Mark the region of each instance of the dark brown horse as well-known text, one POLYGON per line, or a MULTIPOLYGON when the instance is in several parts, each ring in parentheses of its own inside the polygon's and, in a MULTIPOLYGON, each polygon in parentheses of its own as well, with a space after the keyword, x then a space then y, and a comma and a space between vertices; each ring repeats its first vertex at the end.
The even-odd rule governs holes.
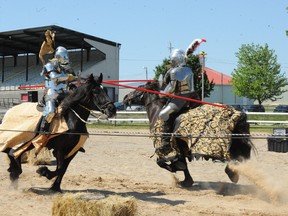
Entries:
MULTIPOLYGON (((96 110, 101 112, 107 116, 112 117, 116 115, 116 109, 112 101, 107 94, 101 83, 103 78, 102 74, 95 77, 91 74, 85 83, 76 88, 73 93, 66 96, 61 104, 62 110, 62 115, 66 122, 68 127, 68 131, 52 138, 48 142, 46 146, 49 149, 53 149, 53 154, 56 159, 57 165, 55 171, 50 171, 46 166, 40 167, 36 172, 50 180, 54 178, 56 179, 49 190, 55 192, 61 192, 61 182, 71 160, 76 156, 77 152, 82 150, 78 145, 83 137, 89 135, 86 126, 86 122, 90 114, 90 110, 96 110)), ((10 160, 10 166, 8 170, 12 182, 15 182, 19 177, 22 172, 21 163, 21 155, 26 151, 30 150, 35 147, 31 144, 25 151, 21 152, 20 156, 15 158, 16 153, 21 150, 21 146, 17 149, 6 148, 3 152, 7 154, 10 160)), ((21 145, 25 146, 28 142, 21 145)))
MULTIPOLYGON (((192 186, 194 182, 191 176, 187 167, 187 163, 186 158, 190 161, 200 156, 196 153, 191 155, 191 148, 194 146, 189 147, 187 140, 180 137, 174 136, 173 140, 174 139, 177 151, 177 155, 173 158, 167 160, 167 158, 163 157, 156 152, 158 156, 157 163, 160 167, 165 169, 171 172, 182 171, 184 172, 185 179, 180 183, 184 187, 188 187, 192 186)), ((241 113, 240 117, 235 124, 235 126, 232 132, 231 141, 227 146, 227 151, 230 156, 230 160, 241 161, 245 160, 250 158, 250 153, 252 148, 254 148, 247 134, 249 134, 249 125, 247 122, 247 118, 245 113, 241 113)), ((150 130, 155 132, 155 128, 159 121, 158 115, 162 108, 165 104, 158 94, 151 93, 139 90, 134 90, 124 97, 124 103, 127 104, 145 105, 150 124, 150 130)), ((239 175, 235 172, 227 165, 225 171, 231 180, 236 183, 239 179, 239 175)), ((150 90, 159 91, 160 87, 158 82, 149 82, 141 87, 150 90)), ((182 119, 180 114, 177 118, 174 124, 174 132, 179 130, 182 119)), ((223 157, 216 158, 212 156, 206 155, 201 155, 206 159, 210 159, 214 160, 216 159, 224 161, 223 157)), ((211 121, 210 117, 206 117, 205 122, 211 121)), ((199 105, 199 107, 192 110, 194 110, 203 107, 199 105)), ((221 134, 221 128, 218 128, 221 134)), ((218 142, 216 141, 209 141, 207 142, 218 142)), ((231 106, 229 110, 233 109, 231 106)))

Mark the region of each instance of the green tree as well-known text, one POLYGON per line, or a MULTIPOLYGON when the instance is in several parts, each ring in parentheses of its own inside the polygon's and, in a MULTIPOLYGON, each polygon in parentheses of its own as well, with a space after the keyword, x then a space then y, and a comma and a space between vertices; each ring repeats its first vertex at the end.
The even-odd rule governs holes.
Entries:
POLYGON ((282 75, 280 69, 281 65, 277 63, 277 57, 274 53, 274 50, 270 50, 267 44, 264 46, 259 45, 255 45, 252 43, 251 45, 247 44, 243 44, 239 49, 235 56, 238 57, 238 61, 237 66, 232 73, 233 90, 236 95, 248 98, 252 100, 256 100, 260 104, 267 100, 274 101, 281 98, 282 93, 288 91, 283 88, 288 84, 287 79, 283 73, 282 75))
MULTIPOLYGON (((200 97, 202 94, 202 67, 200 63, 199 56, 197 55, 189 55, 187 59, 186 66, 190 67, 193 72, 194 76, 194 83, 195 89, 200 97)), ((162 63, 161 65, 157 65, 155 68, 154 72, 155 74, 155 78, 153 78, 159 80, 159 77, 164 76, 167 71, 170 67, 169 59, 165 58, 162 63)), ((214 85, 215 85, 213 81, 210 82, 207 75, 205 69, 204 72, 204 97, 209 97, 211 93, 214 89, 214 85)))

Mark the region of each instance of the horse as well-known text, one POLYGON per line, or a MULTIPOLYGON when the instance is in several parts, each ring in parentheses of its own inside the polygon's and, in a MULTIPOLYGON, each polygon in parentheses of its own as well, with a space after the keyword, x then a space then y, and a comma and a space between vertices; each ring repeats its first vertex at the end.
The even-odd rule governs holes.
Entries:
MULTIPOLYGON (((232 107, 227 108, 227 113, 230 109, 231 113, 239 112, 239 117, 232 132, 231 140, 227 144, 227 152, 221 150, 222 147, 218 148, 217 139, 213 141, 206 139, 207 143, 215 142, 216 148, 221 152, 222 156, 215 157, 214 155, 210 154, 211 155, 198 154, 197 149, 191 154, 191 150, 195 147, 201 138, 202 137, 190 138, 192 139, 179 136, 172 136, 171 143, 174 144, 174 149, 176 149, 176 153, 171 157, 164 157, 157 150, 155 142, 157 146, 157 139, 159 144, 159 136, 157 137, 157 130, 154 129, 158 127, 160 121, 158 115, 166 102, 154 92, 160 90, 160 86, 158 82, 149 82, 144 85, 139 86, 139 88, 131 92, 125 96, 123 102, 127 105, 131 104, 140 105, 144 105, 146 109, 150 125, 151 136, 154 137, 154 146, 156 150, 155 152, 158 156, 157 163, 160 167, 172 172, 183 171, 184 175, 184 180, 179 183, 183 187, 190 187, 195 183, 187 167, 187 160, 191 162, 192 160, 201 158, 208 159, 224 161, 234 161, 236 163, 241 162, 250 158, 251 149, 255 149, 253 144, 247 135, 250 134, 249 125, 247 121, 247 115, 243 112, 237 111, 232 107), (229 155, 228 159, 225 160, 224 154, 229 155), (191 139, 193 145, 191 147, 191 139), (145 91, 146 88, 149 91, 145 91)), ((181 126, 184 120, 183 119, 184 114, 188 112, 193 113, 197 109, 201 109, 202 105, 198 105, 183 113, 179 114, 175 121, 173 133, 179 132, 181 128, 187 131, 192 126, 181 126)), ((230 167, 228 162, 225 171, 232 182, 237 183, 239 179, 239 176, 237 172, 230 167)), ((196 121, 205 121, 204 125, 210 124, 211 120, 207 114, 202 111, 202 116, 196 121)), ((218 130, 217 134, 223 134, 222 129, 218 127, 216 131, 218 130)), ((206 105, 202 106, 210 106, 210 109, 216 109, 216 106, 206 105)), ((216 111, 226 113, 226 109, 217 107, 224 110, 216 111)), ((191 123, 191 117, 186 120, 191 123)), ((208 149, 210 144, 204 144, 208 149)), ((201 144, 197 148, 201 150, 201 144)), ((162 132, 164 130, 158 130, 158 132, 162 132)), ((214 131, 217 126, 214 125, 214 131)), ((188 136, 185 131, 184 135, 188 136)), ((198 127, 196 125, 193 130, 198 127)), ((161 142, 161 136, 160 138, 160 144, 161 142)))
POLYGON ((52 31, 48 29, 47 31, 46 29, 45 36, 44 41, 43 41, 38 55, 41 61, 43 66, 45 65, 44 55, 53 53, 55 49, 55 37, 56 31, 52 31))
MULTIPOLYGON (((57 165, 55 171, 51 171, 45 166, 39 167, 36 172, 50 180, 56 177, 56 178, 52 185, 48 190, 50 192, 61 192, 61 182, 69 164, 79 151, 85 152, 81 145, 77 145, 81 142, 84 143, 88 135, 86 124, 91 111, 94 110, 99 111, 109 118, 116 115, 116 109, 112 101, 107 94, 101 83, 103 78, 102 72, 99 76, 94 77, 92 73, 84 83, 80 84, 73 92, 66 95, 60 105, 62 110, 60 114, 60 118, 64 119, 67 124, 68 128, 66 132, 58 134, 50 139, 46 145, 49 150, 52 150, 53 155, 56 159, 56 163, 57 165), (85 140, 81 138, 86 137, 85 140)), ((21 163, 21 154, 34 148, 30 140, 15 149, 7 148, 3 152, 7 154, 10 161, 8 170, 12 184, 16 182, 22 172, 21 163), (16 158, 14 154, 20 150, 20 155, 16 158), (27 146, 27 143, 29 147, 21 151, 22 146, 27 146)), ((38 131, 39 131, 40 120, 38 124, 38 131)), ((36 131, 34 138, 38 135, 36 131)))

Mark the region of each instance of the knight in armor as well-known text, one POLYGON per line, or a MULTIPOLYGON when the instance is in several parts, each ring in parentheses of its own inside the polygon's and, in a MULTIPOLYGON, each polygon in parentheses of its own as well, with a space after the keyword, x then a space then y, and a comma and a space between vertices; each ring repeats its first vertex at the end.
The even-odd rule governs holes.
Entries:
POLYGON ((33 141, 33 145, 45 146, 48 139, 50 130, 49 129, 52 120, 56 113, 56 108, 59 104, 59 103, 64 97, 68 92, 68 86, 70 82, 75 81, 76 77, 71 66, 69 59, 68 51, 64 47, 60 46, 55 50, 54 58, 44 65, 40 75, 44 76, 45 82, 45 90, 44 101, 45 105, 43 113, 42 121, 40 125, 40 136, 33 141))
MULTIPOLYGON (((170 63, 171 67, 166 73, 163 80, 167 85, 164 90, 163 93, 169 94, 173 94, 185 97, 191 98, 193 94, 194 90, 194 83, 193 72, 189 67, 185 66, 186 62, 186 56, 184 50, 176 49, 171 52, 170 58, 170 63)), ((159 118, 164 121, 164 128, 161 145, 158 150, 164 154, 168 154, 172 150, 170 142, 171 136, 170 134, 173 132, 174 125, 174 121, 176 117, 180 110, 188 106, 190 103, 189 101, 177 98, 172 98, 167 105, 163 107, 159 114, 159 118)))

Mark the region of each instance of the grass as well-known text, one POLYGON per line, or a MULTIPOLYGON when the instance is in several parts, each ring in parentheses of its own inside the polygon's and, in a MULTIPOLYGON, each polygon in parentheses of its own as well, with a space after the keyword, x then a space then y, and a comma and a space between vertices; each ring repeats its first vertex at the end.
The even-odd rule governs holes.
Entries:
MULTIPOLYGON (((87 128, 108 129, 127 129, 131 130, 144 129, 149 129, 149 124, 147 123, 132 122, 128 122, 122 121, 124 122, 104 123, 101 122, 90 125, 86 125, 89 127, 87 128)), ((251 132, 264 133, 272 134, 274 128, 288 128, 288 125, 282 124, 276 124, 272 125, 272 124, 267 125, 261 124, 251 124, 250 126, 250 130, 251 132)), ((281 121, 288 121, 288 115, 278 115, 272 114, 274 115, 256 114, 248 114, 248 120, 260 120, 281 121)), ((141 118, 145 118, 145 115, 141 115, 141 118)), ((135 117, 135 114, 131 116, 135 117)), ((125 116, 120 116, 123 117, 125 116)))
POLYGON ((248 114, 248 120, 262 120, 277 121, 288 121, 288 115, 278 115, 274 114, 276 115, 255 114, 248 114))

